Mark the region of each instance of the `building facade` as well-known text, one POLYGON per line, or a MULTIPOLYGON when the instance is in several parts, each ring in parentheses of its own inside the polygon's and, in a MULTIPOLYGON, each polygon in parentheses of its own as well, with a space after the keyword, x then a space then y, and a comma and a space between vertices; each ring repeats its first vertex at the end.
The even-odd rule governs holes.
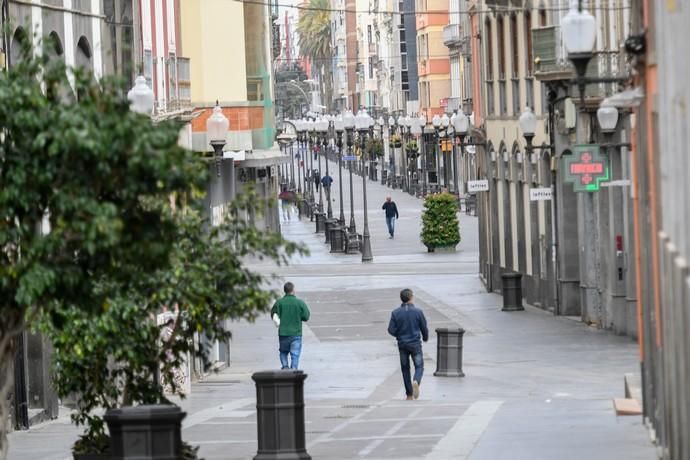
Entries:
POLYGON ((448 0, 416 0, 416 31, 418 84, 419 98, 419 112, 426 114, 428 121, 436 114, 443 114, 448 97, 451 93, 449 49, 443 44, 443 29, 448 23, 449 17, 448 13, 449 5, 448 0))

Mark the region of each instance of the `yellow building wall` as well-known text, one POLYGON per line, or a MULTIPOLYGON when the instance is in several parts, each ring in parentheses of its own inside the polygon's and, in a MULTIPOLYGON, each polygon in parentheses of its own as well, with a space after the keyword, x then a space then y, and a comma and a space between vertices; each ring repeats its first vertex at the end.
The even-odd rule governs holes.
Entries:
POLYGON ((182 46, 186 56, 191 60, 191 92, 192 104, 196 106, 210 106, 217 100, 223 103, 247 100, 247 90, 245 48, 244 12, 242 3, 225 0, 184 0, 180 2, 181 12, 181 32, 182 46))

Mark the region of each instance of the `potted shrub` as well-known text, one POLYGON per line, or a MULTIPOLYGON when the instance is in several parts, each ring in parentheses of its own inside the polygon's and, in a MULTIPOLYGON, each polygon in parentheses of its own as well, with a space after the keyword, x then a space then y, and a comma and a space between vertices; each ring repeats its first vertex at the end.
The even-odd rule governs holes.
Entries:
POLYGON ((369 156, 369 159, 375 159, 384 156, 384 145, 382 139, 373 138, 369 138, 366 142, 367 152, 369 156))
POLYGON ((408 159, 413 160, 415 160, 419 155, 419 151, 417 143, 415 140, 411 140, 413 141, 410 141, 406 144, 405 149, 408 159))
POLYGON ((392 148, 398 148, 402 147, 402 140, 400 135, 398 134, 394 134, 390 137, 389 142, 389 146, 392 148))
POLYGON ((422 217, 422 226, 421 239, 423 243, 427 248, 428 252, 433 252, 437 249, 454 250, 457 245, 461 241, 457 214, 458 209, 457 200, 451 193, 441 193, 428 195, 425 199, 422 217))

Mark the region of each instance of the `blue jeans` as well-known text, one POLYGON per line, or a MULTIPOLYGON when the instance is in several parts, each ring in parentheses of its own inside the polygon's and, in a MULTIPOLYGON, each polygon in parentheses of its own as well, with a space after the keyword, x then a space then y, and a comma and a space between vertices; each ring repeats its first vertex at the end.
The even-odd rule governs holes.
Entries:
POLYGON ((298 369, 300 354, 301 354, 302 340, 302 336, 279 336, 279 350, 282 369, 287 369, 288 367, 292 369, 298 369), (291 358, 290 366, 288 366, 288 353, 291 358))
POLYGON ((392 237, 394 235, 395 227, 395 217, 386 217, 386 221, 388 228, 389 233, 392 237))
POLYGON ((413 395, 413 391, 411 379, 409 358, 412 357, 415 369, 414 376, 414 380, 421 385, 421 381, 423 374, 423 355, 421 342, 416 343, 404 344, 398 344, 403 380, 407 397, 413 395))

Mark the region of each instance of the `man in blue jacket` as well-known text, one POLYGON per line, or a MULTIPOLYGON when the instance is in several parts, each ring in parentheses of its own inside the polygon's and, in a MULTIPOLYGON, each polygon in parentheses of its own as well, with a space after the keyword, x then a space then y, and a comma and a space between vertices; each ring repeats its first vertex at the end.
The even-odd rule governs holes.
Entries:
POLYGON ((397 339, 402 373, 407 400, 418 399, 423 371, 423 362, 422 341, 428 342, 428 331, 426 319, 422 310, 416 307, 413 302, 414 297, 411 289, 403 289, 400 293, 402 304, 392 312, 388 328, 388 333, 397 339), (414 376, 411 382, 409 357, 412 357, 415 369, 414 376))

